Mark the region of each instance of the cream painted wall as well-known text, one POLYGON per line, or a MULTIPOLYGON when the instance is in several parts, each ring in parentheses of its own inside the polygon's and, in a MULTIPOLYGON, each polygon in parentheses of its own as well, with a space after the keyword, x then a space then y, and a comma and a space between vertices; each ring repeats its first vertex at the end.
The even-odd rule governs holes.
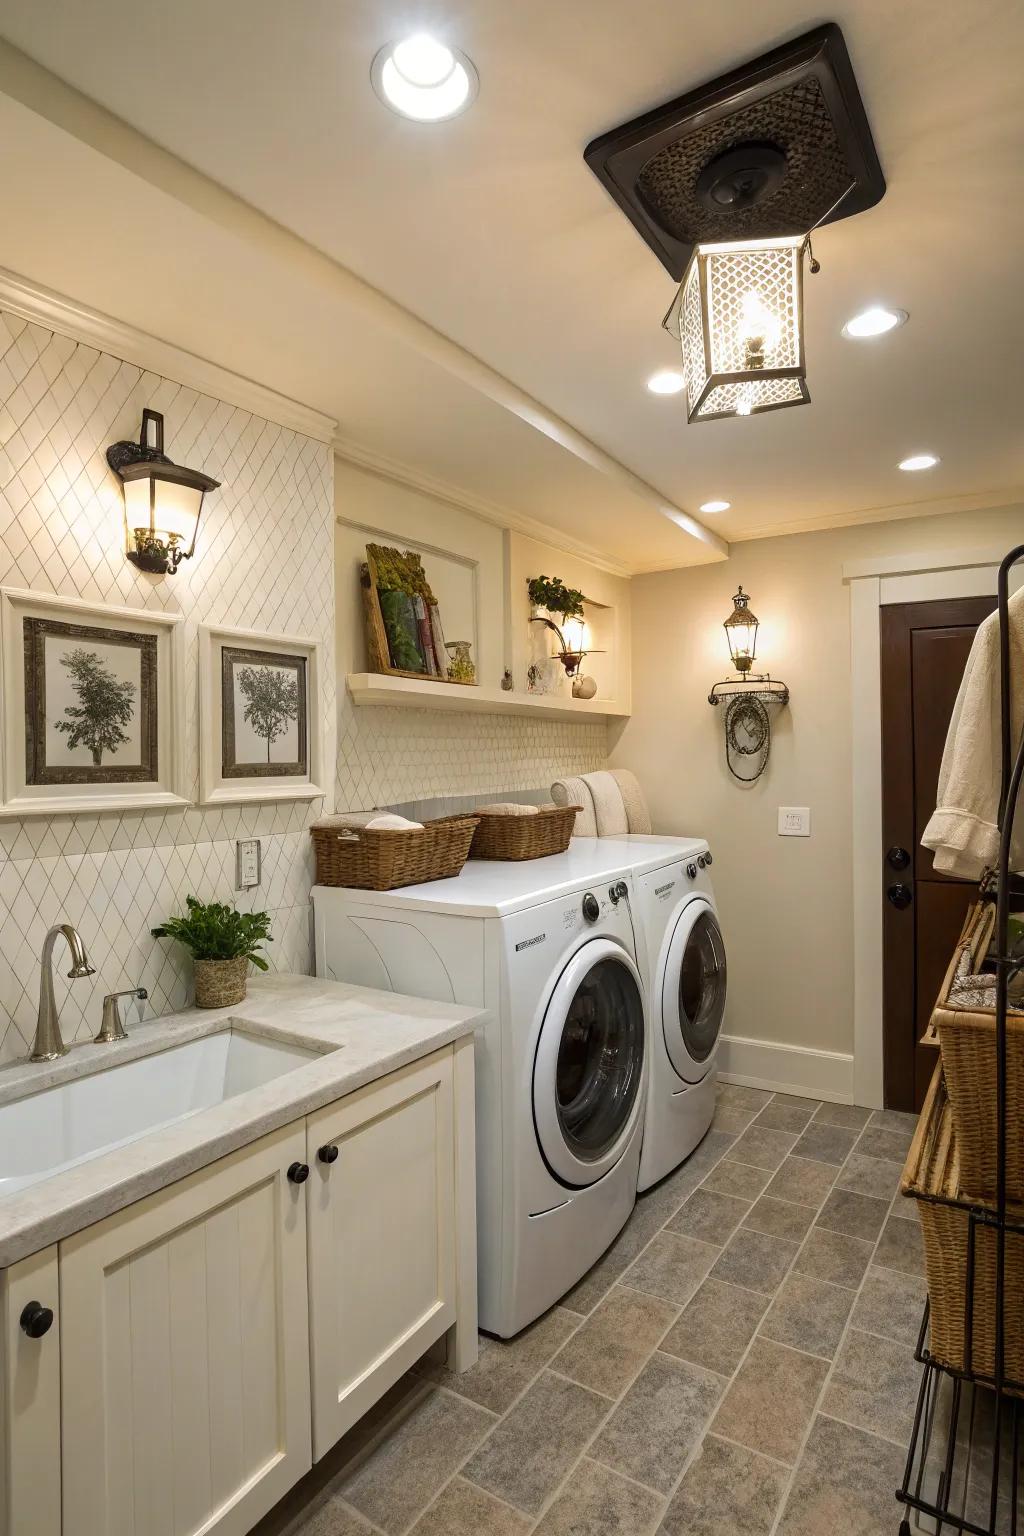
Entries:
POLYGON ((874 557, 1008 548, 1024 534, 1024 510, 1020 506, 734 544, 728 564, 652 574, 633 581, 633 715, 627 723, 610 727, 611 763, 636 770, 649 796, 656 831, 707 836, 715 856, 714 877, 728 947, 730 992, 726 1030, 729 1035, 843 1054, 853 1050, 851 719, 849 586, 842 579, 843 562, 874 557), (746 788, 731 778, 725 763, 722 713, 706 703, 710 685, 729 671, 723 623, 738 583, 742 583, 761 622, 757 661, 791 686, 791 705, 776 715, 770 763, 759 782, 746 788), (811 807, 811 838, 779 838, 776 813, 781 805, 811 807))

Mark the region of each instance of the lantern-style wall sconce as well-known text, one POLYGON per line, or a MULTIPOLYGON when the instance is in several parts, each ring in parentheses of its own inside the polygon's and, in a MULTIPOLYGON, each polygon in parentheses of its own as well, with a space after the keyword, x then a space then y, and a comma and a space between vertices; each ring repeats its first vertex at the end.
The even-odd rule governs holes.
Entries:
POLYGON ((803 255, 808 239, 802 235, 738 243, 700 244, 694 249, 675 300, 663 324, 681 343, 689 422, 753 414, 808 402, 803 322, 803 255))
POLYGON ((164 417, 158 412, 144 408, 139 442, 121 441, 109 446, 106 455, 108 464, 121 480, 125 509, 126 558, 139 568, 153 574, 174 574, 182 560, 192 557, 204 496, 221 483, 202 472, 174 464, 164 452, 164 417))
POLYGON ((771 724, 768 705, 785 706, 789 701, 789 686, 766 673, 755 676, 752 672, 756 651, 759 622, 749 605, 749 596, 740 585, 733 599, 733 610, 724 623, 729 653, 737 675, 714 684, 708 697, 713 706, 726 705, 724 720, 727 763, 732 776, 747 784, 760 777, 767 765, 771 742, 771 724))

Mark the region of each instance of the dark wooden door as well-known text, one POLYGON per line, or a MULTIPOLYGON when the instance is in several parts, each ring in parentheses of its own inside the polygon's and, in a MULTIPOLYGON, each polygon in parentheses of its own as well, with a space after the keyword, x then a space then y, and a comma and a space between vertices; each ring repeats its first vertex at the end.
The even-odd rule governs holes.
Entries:
POLYGON ((976 628, 997 605, 995 596, 882 606, 881 613, 881 663, 883 830, 880 894, 883 908, 884 972, 884 1086, 886 1107, 905 1110, 920 1109, 935 1064, 935 1051, 919 1045, 976 885, 935 872, 932 854, 919 841, 935 806, 939 769, 950 718, 976 628))

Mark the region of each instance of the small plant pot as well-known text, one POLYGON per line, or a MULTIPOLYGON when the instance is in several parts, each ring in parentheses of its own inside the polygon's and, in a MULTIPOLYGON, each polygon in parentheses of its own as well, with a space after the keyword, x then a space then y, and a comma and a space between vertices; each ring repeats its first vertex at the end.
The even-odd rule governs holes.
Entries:
POLYGON ((227 1006, 241 1002, 246 997, 246 979, 249 962, 246 956, 227 960, 198 960, 194 961, 195 1005, 200 1008, 215 1008, 227 1006))

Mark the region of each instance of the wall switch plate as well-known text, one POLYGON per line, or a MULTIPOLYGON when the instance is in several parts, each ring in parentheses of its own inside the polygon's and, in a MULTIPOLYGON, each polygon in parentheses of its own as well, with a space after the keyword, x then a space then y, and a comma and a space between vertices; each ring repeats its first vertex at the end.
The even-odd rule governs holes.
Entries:
POLYGON ((798 836, 809 837, 811 833, 811 815, 809 807, 780 807, 778 811, 778 836, 798 836))
POLYGON ((236 888, 241 890, 259 886, 261 882, 261 843, 259 838, 236 841, 236 888))

